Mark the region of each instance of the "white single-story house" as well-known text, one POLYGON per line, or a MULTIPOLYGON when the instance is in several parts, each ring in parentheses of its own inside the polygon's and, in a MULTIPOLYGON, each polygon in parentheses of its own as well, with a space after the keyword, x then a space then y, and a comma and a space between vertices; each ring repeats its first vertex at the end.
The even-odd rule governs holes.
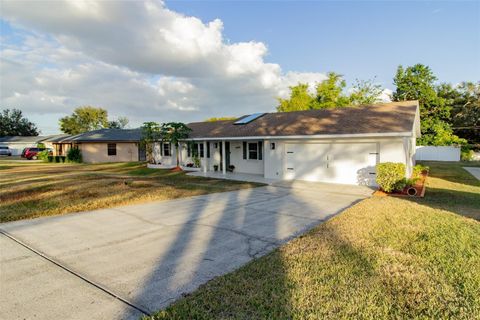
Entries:
MULTIPOLYGON (((189 123, 188 126, 192 129, 189 138, 179 144, 179 161, 182 166, 188 166, 196 162, 200 164, 202 172, 218 171, 224 174, 228 171, 258 175, 267 179, 290 180, 300 180, 348 184, 375 185, 375 165, 381 162, 400 162, 406 165, 406 176, 411 176, 414 161, 416 138, 420 136, 419 106, 417 100, 354 107, 288 112, 262 113, 245 116, 235 120, 189 123)), ((155 146, 155 160, 165 166, 172 166, 176 164, 175 147, 169 143, 160 143, 155 146)))
POLYGON ((120 162, 146 161, 146 157, 145 150, 139 146, 142 134, 141 129, 136 129, 102 129, 91 131, 76 135, 70 135, 64 136, 51 140, 53 145, 54 155, 65 156, 70 148, 76 147, 81 150, 83 161, 87 163, 120 162))

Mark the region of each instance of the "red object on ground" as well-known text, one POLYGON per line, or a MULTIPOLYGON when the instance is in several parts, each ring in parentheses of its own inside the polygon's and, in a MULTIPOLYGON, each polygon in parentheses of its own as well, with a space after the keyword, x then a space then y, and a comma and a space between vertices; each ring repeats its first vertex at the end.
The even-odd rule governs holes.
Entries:
POLYGON ((184 170, 180 167, 178 166, 176 167, 171 169, 172 172, 179 172, 184 170))
POLYGON ((33 147, 29 148, 25 148, 23 151, 21 156, 29 160, 34 159, 36 159, 38 153, 46 149, 44 148, 40 148, 33 147))

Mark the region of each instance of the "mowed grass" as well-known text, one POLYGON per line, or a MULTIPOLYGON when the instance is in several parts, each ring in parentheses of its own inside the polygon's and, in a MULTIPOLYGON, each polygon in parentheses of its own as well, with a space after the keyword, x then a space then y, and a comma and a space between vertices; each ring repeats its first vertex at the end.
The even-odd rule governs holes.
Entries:
POLYGON ((258 184, 186 176, 184 172, 174 172, 167 170, 148 169, 145 164, 139 163, 77 164, 50 164, 38 162, 21 162, 2 160, 0 164, 0 222, 4 222, 53 215, 97 209, 157 200, 164 200, 210 193, 234 190, 258 186, 258 184))
POLYGON ((431 167, 431 176, 428 180, 426 198, 416 200, 391 197, 372 197, 357 204, 325 223, 267 255, 252 262, 232 273, 212 280, 194 292, 154 315, 152 319, 408 319, 480 319, 480 222, 467 217, 480 217, 480 182, 464 171, 459 163, 425 163, 431 167))

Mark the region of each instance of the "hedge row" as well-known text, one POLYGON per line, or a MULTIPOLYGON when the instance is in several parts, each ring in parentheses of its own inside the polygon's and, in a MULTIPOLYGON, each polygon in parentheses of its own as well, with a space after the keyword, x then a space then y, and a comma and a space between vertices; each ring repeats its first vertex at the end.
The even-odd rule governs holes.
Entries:
POLYGON ((66 162, 66 157, 64 156, 48 156, 48 159, 47 157, 48 162, 57 163, 62 163, 66 162))

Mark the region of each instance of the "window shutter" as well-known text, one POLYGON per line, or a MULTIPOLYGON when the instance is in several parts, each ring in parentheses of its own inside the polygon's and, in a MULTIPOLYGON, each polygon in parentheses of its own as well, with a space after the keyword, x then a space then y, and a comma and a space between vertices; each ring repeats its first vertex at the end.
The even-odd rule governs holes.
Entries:
POLYGON ((263 143, 264 142, 260 141, 258 143, 258 160, 262 160, 263 156, 263 143))
POLYGON ((163 156, 163 142, 160 142, 160 155, 163 156))
POLYGON ((191 144, 189 141, 187 144, 187 157, 191 157, 191 144))
POLYGON ((243 159, 247 159, 247 143, 245 140, 243 143, 243 159))
POLYGON ((210 142, 207 142, 207 158, 210 158, 210 142))

